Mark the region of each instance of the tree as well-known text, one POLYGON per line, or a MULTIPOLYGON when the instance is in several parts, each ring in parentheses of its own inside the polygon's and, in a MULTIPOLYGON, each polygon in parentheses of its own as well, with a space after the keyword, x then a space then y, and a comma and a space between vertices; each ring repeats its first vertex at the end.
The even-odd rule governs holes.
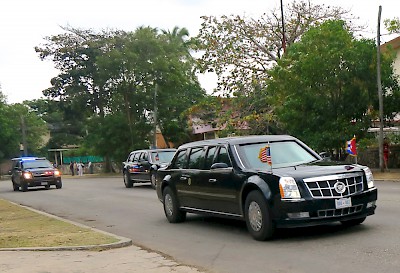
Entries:
POLYGON ((203 96, 205 92, 202 90, 195 74, 195 62, 191 57, 185 43, 186 30, 175 28, 172 32, 162 31, 148 27, 140 27, 133 32, 117 31, 104 31, 97 33, 91 30, 80 30, 66 27, 67 33, 47 38, 48 43, 36 49, 42 59, 51 58, 62 72, 51 81, 53 86, 44 92, 49 98, 58 101, 64 111, 69 110, 86 123, 81 127, 89 135, 84 137, 84 145, 98 154, 119 160, 123 149, 126 153, 133 149, 148 147, 152 135, 155 88, 158 88, 157 105, 160 117, 158 124, 167 140, 180 142, 186 135, 176 134, 187 124, 180 114, 203 96), (100 139, 111 134, 114 140, 108 138, 100 139), (110 129, 122 131, 109 132, 110 129))
POLYGON ((29 108, 22 104, 6 104, 5 98, 0 89, 0 143, 3 143, 0 148, 0 161, 8 158, 15 157, 20 155, 20 144, 23 144, 22 130, 24 129, 26 134, 26 141, 28 154, 33 155, 38 155, 40 149, 45 143, 44 137, 48 132, 46 124, 41 118, 35 115, 29 108))
MULTIPOLYGON (((202 16, 203 22, 196 40, 197 49, 203 53, 200 62, 202 71, 208 71, 215 72, 218 77, 218 91, 224 94, 241 95, 246 96, 252 93, 258 87, 264 88, 269 75, 269 71, 283 55, 282 42, 282 31, 280 10, 272 10, 269 14, 265 13, 258 19, 248 18, 234 15, 217 18, 213 16, 202 16)), ((309 1, 295 1, 285 7, 285 30, 286 44, 289 46, 295 42, 311 27, 318 25, 325 20, 341 18, 349 12, 338 7, 327 7, 323 5, 314 5, 309 1)))
MULTIPOLYGON (((157 123, 167 141, 179 143, 187 135, 178 133, 183 131, 186 120, 181 118, 181 113, 206 94, 201 88, 194 71, 195 62, 189 53, 186 43, 185 38, 188 33, 186 29, 174 28, 173 32, 165 31, 160 32, 156 29, 147 27, 141 27, 132 33, 124 33, 108 43, 115 45, 112 50, 98 59, 99 67, 108 74, 104 77, 109 78, 110 90, 113 90, 116 104, 112 107, 113 111, 124 111, 131 136, 131 147, 134 143, 133 138, 135 133, 133 129, 136 123, 146 121, 150 123, 154 122, 152 113, 157 105, 158 114, 157 123), (154 97, 157 92, 156 101, 154 97)), ((141 127, 144 129, 149 127, 141 127)))
POLYGON ((24 101, 24 104, 28 106, 35 114, 46 122, 50 133, 50 138, 46 146, 47 149, 52 148, 59 148, 67 146, 80 144, 85 134, 85 124, 86 120, 81 118, 81 113, 72 109, 70 102, 64 101, 58 101, 50 99, 36 99, 38 100, 24 101))
MULTIPOLYGON (((364 136, 373 116, 373 109, 377 109, 376 74, 376 46, 374 41, 366 39, 356 40, 344 21, 337 20, 325 22, 318 27, 314 27, 304 34, 300 41, 290 46, 286 54, 274 69, 270 72, 271 78, 268 83, 268 92, 273 95, 274 102, 273 106, 280 123, 287 133, 292 134, 308 143, 317 150, 335 150, 338 154, 346 141, 354 135, 359 138, 364 136)), ((393 73, 391 66, 391 59, 383 58, 382 67, 384 68, 382 77, 385 83, 394 84, 388 80, 393 73)), ((386 85, 385 90, 387 94, 391 87, 386 85)))
POLYGON ((389 33, 393 34, 395 33, 399 34, 400 32, 400 20, 397 16, 396 18, 390 19, 386 19, 384 20, 384 24, 386 28, 389 32, 389 33))
POLYGON ((92 113, 97 113, 103 117, 107 109, 110 93, 106 85, 107 79, 103 78, 96 62, 97 58, 102 55, 107 48, 106 42, 108 37, 115 35, 115 32, 111 32, 104 31, 100 33, 96 33, 91 30, 85 30, 68 27, 64 27, 65 33, 44 38, 48 41, 44 45, 35 47, 35 49, 41 59, 51 59, 54 63, 55 67, 61 71, 59 75, 51 80, 52 87, 43 92, 47 97, 71 103, 71 107, 77 110, 76 113, 81 113, 80 118, 92 113))

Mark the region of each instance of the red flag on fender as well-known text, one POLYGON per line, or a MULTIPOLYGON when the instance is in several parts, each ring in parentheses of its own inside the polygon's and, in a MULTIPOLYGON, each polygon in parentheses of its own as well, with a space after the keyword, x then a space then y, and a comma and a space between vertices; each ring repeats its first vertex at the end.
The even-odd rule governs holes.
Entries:
POLYGON ((351 140, 347 141, 347 153, 352 156, 357 156, 356 141, 356 137, 354 136, 351 140))

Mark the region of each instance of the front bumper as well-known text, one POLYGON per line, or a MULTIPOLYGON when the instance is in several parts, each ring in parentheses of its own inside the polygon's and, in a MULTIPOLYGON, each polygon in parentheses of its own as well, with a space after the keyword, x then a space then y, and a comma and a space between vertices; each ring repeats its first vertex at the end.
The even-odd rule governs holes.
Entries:
POLYGON ((377 196, 377 188, 373 188, 359 194, 351 196, 351 207, 336 209, 335 206, 335 199, 317 199, 293 201, 279 201, 278 209, 274 210, 273 209, 274 221, 277 227, 299 227, 319 225, 329 223, 366 217, 375 213, 377 196))
POLYGON ((38 179, 39 178, 30 179, 26 179, 23 181, 20 182, 23 183, 30 187, 48 186, 55 185, 61 183, 61 177, 41 177, 38 179))

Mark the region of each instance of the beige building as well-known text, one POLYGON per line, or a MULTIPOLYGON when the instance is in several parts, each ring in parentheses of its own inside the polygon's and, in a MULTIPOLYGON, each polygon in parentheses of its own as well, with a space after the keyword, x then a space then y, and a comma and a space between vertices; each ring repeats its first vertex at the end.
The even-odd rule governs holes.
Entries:
POLYGON ((394 62, 394 72, 398 75, 400 76, 400 36, 388 42, 381 45, 381 50, 383 53, 389 51, 387 50, 392 50, 395 52, 396 56, 394 62))

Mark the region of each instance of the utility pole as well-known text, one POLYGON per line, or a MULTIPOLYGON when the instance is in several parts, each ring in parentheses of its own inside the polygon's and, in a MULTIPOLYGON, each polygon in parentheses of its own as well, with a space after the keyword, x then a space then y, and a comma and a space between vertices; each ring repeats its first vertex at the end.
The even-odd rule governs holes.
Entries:
POLYGON ((285 28, 284 19, 283 4, 283 0, 280 0, 281 10, 281 15, 282 31, 282 47, 285 54, 286 51, 286 43, 285 28))
POLYGON ((154 148, 157 148, 157 87, 158 89, 157 84, 155 84, 154 101, 154 144, 154 148))
POLYGON ((22 140, 23 148, 23 155, 26 156, 27 156, 28 152, 27 154, 27 149, 26 132, 26 127, 24 119, 25 118, 21 115, 20 117, 21 121, 22 140))
POLYGON ((378 88, 379 108, 380 129, 379 132, 379 163, 380 171, 384 173, 383 154, 383 121, 384 123, 383 116, 383 98, 381 80, 381 71, 380 50, 380 26, 381 18, 382 6, 379 6, 378 16, 377 35, 377 84, 378 88))

